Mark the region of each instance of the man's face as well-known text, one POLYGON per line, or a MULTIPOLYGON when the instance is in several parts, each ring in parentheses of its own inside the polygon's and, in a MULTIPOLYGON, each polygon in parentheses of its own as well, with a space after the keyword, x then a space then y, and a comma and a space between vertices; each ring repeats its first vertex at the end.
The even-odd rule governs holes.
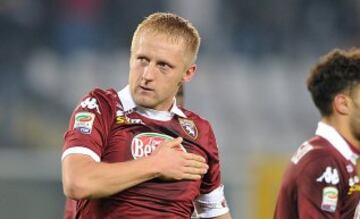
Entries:
POLYGON ((352 90, 351 97, 352 100, 351 105, 350 120, 350 129, 355 138, 360 142, 360 85, 356 85, 352 90))
POLYGON ((137 38, 131 55, 130 62, 129 83, 132 96, 136 104, 140 106, 157 110, 166 111, 172 106, 173 98, 176 94, 179 87, 184 80, 188 80, 189 74, 193 74, 192 68, 187 66, 188 58, 183 42, 175 43, 169 40, 167 36, 163 34, 156 34, 144 31, 137 38))

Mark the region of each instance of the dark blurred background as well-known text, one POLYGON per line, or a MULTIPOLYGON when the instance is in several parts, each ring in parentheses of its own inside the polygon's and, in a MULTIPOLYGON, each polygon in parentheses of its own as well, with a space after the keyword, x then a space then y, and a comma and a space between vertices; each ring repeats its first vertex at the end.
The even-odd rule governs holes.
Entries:
POLYGON ((60 160, 64 134, 71 113, 81 97, 94 87, 121 89, 127 82, 129 47, 132 34, 139 22, 150 13, 158 11, 174 12, 189 19, 200 31, 202 42, 198 63, 199 69, 196 78, 185 87, 185 105, 210 120, 217 136, 221 153, 225 190, 234 218, 271 218, 279 181, 290 156, 300 144, 314 133, 319 116, 305 87, 305 81, 308 70, 317 62, 319 57, 334 48, 349 48, 359 45, 360 21, 360 0, 272 0, 268 1, 204 0, 151 0, 122 0, 2 0, 0 4, 0 218, 62 218, 64 198, 61 185, 60 160))

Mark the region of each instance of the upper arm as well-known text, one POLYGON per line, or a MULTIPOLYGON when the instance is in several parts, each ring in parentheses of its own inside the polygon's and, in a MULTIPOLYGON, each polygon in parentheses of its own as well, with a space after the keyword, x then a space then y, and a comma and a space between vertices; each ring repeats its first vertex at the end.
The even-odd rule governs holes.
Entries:
POLYGON ((76 107, 71 116, 69 127, 64 136, 65 141, 64 143, 62 159, 71 154, 84 154, 89 156, 98 162, 99 162, 105 146, 107 142, 107 137, 114 118, 114 114, 115 110, 113 106, 114 104, 112 100, 105 91, 99 90, 94 90, 84 97, 78 106, 76 107))
POLYGON ((89 156, 82 154, 72 154, 70 155, 65 157, 62 161, 62 168, 63 180, 66 179, 75 177, 79 176, 78 172, 80 172, 81 168, 92 164, 97 162, 94 159, 89 156))
POLYGON ((80 154, 72 154, 65 157, 62 161, 62 179, 64 194, 68 197, 75 199, 77 199, 84 196, 86 194, 81 194, 83 190, 81 189, 86 182, 85 180, 84 174, 86 174, 88 169, 92 165, 96 163, 92 158, 86 155, 80 154))
MULTIPOLYGON (((64 136, 64 143, 62 157, 62 177, 64 192, 68 197, 74 197, 74 192, 82 191, 78 188, 82 186, 84 177, 87 173, 85 170, 100 161, 105 147, 114 112, 113 102, 106 91, 96 89, 85 96, 74 110, 71 116, 68 129, 64 136)), ((75 194, 76 198, 83 195, 75 194)))

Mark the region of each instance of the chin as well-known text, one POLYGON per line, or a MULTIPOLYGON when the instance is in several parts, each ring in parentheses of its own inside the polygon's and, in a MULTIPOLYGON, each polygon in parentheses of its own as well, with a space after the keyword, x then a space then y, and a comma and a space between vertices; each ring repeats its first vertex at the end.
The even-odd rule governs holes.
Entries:
POLYGON ((134 98, 134 103, 135 101, 136 105, 146 108, 152 108, 154 104, 153 104, 151 100, 148 99, 150 98, 144 97, 136 97, 138 98, 134 98))

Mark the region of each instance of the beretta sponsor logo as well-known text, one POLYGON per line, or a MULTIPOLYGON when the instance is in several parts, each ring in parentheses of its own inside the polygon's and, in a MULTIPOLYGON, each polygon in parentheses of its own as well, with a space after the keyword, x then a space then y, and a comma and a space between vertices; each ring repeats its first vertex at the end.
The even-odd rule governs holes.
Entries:
MULTIPOLYGON (((136 159, 148 156, 154 151, 159 144, 167 140, 171 140, 174 139, 173 137, 163 134, 151 132, 147 132, 145 133, 141 133, 135 136, 134 137, 131 144, 131 150, 133 158, 136 159)), ((185 148, 180 144, 178 148, 176 149, 186 152, 185 148)))

